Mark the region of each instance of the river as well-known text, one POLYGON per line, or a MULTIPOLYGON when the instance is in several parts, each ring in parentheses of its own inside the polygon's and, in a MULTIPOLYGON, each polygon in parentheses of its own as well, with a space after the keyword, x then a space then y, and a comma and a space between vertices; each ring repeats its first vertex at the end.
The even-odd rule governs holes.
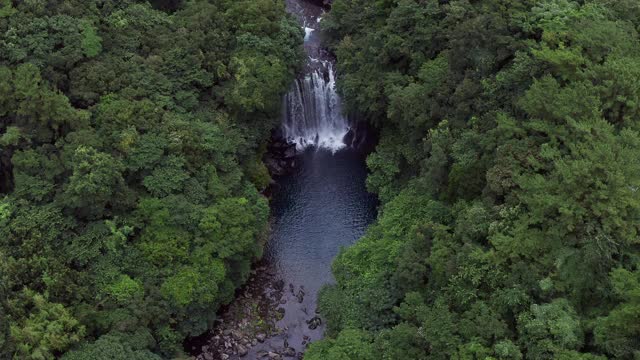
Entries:
POLYGON ((367 226, 375 219, 377 202, 375 197, 367 192, 365 188, 366 169, 363 155, 351 149, 344 149, 333 154, 328 150, 307 149, 297 160, 300 165, 294 173, 278 180, 279 189, 272 200, 272 212, 274 219, 271 238, 266 250, 265 258, 268 263, 273 265, 278 275, 287 285, 292 284, 294 288, 293 294, 289 290, 287 302, 283 306, 286 314, 278 326, 288 328, 289 345, 297 349, 307 335, 312 341, 322 337, 323 325, 312 331, 306 322, 311 319, 316 308, 317 294, 321 287, 333 280, 330 268, 332 261, 339 251, 340 247, 351 245, 362 236, 367 226), (301 304, 295 297, 299 292, 301 285, 305 294, 301 304))

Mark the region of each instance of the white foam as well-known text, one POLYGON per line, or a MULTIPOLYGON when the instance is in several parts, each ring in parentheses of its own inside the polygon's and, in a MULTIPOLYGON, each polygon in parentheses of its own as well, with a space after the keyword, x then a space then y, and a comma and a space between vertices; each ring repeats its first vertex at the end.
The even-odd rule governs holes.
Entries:
POLYGON ((304 41, 308 41, 311 35, 315 29, 304 26, 305 34, 304 41))
POLYGON ((303 78, 296 80, 292 88, 284 98, 283 111, 283 133, 288 142, 295 143, 299 150, 309 147, 325 148, 335 152, 345 147, 343 140, 350 129, 348 121, 341 112, 341 102, 335 88, 335 76, 331 62, 322 62, 327 66, 322 69, 317 69, 303 78))

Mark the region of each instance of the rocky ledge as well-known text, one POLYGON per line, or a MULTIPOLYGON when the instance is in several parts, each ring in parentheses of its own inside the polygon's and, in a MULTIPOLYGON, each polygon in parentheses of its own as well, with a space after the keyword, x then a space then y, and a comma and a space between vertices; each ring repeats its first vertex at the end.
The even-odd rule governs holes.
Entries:
POLYGON ((268 145, 267 151, 263 159, 264 162, 269 171, 272 176, 282 176, 287 174, 293 170, 296 166, 295 159, 297 153, 295 144, 289 144, 285 140, 278 136, 273 136, 272 139, 268 145))

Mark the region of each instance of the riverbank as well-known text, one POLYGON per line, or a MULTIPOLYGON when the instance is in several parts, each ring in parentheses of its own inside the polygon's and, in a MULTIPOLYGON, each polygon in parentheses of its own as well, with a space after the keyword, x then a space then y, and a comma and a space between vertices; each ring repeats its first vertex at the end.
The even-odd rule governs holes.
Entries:
MULTIPOLYGON (((236 359, 246 356, 251 352, 254 358, 281 359, 286 357, 302 359, 303 353, 297 351, 283 340, 281 347, 274 344, 271 339, 283 334, 286 330, 277 326, 277 322, 284 318, 285 310, 280 306, 290 301, 298 301, 304 292, 301 288, 296 294, 294 286, 285 286, 284 280, 278 278, 276 270, 266 262, 262 261, 255 266, 251 276, 244 287, 240 289, 234 302, 222 310, 220 318, 216 320, 215 327, 211 332, 204 335, 204 342, 193 341, 190 350, 191 354, 198 354, 195 359, 200 360, 236 359), (268 340, 270 345, 259 350, 252 349, 264 343, 268 340)), ((303 341, 300 345, 305 347, 308 339, 303 341)))

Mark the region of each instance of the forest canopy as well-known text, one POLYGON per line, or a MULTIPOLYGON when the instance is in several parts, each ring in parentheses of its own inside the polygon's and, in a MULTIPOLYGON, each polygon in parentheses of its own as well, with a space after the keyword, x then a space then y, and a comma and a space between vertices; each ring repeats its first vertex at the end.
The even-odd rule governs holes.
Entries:
MULTIPOLYGON (((350 116, 367 121, 381 133, 376 150, 368 158, 367 188, 381 199, 380 216, 358 243, 340 252, 332 267, 337 282, 323 289, 319 309, 327 324, 327 338, 310 345, 305 360, 437 359, 640 359, 640 4, 635 0, 336 0, 322 22, 328 47, 337 55, 338 88, 350 116)), ((183 356, 182 340, 210 328, 219 307, 232 301, 235 290, 245 282, 268 237, 268 202, 261 194, 271 180, 262 159, 271 130, 277 125, 282 96, 301 65, 303 31, 278 0, 0 0, 0 358, 45 360, 126 359, 148 360, 183 356)))
POLYGON ((283 2, 270 0, 124 1, 100 0, 0 0, 0 358, 33 359, 153 359, 180 356, 184 337, 202 334, 211 324, 220 305, 231 302, 235 289, 247 279, 252 261, 260 256, 268 230, 268 202, 260 193, 271 180, 261 158, 271 129, 278 123, 280 99, 301 63, 302 30, 285 12, 283 2))
POLYGON ((640 188, 640 4, 634 0, 375 0, 334 0, 330 15, 323 22, 328 42, 338 56, 339 89, 352 115, 372 122, 381 129, 380 143, 367 161, 371 173, 366 184, 383 202, 379 219, 356 245, 341 252, 332 266, 337 283, 322 290, 321 313, 327 318, 329 338, 313 344, 304 359, 316 360, 349 359, 636 359, 640 357, 640 271, 639 264, 640 188))

